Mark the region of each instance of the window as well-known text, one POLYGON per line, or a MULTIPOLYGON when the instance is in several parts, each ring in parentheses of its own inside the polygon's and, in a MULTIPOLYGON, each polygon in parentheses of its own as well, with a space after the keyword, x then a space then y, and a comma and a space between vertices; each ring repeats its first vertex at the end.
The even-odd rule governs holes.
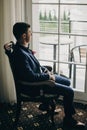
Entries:
MULTIPOLYGON (((65 76, 69 77, 70 69, 70 65, 73 64, 77 64, 75 65, 81 66, 81 64, 76 62, 71 63, 70 60, 70 53, 73 47, 80 45, 87 44, 87 15, 86 11, 87 7, 87 1, 85 0, 52 0, 54 1, 48 0, 32 0, 32 23, 33 39, 33 43, 34 43, 33 47, 36 51, 37 52, 36 55, 40 61, 41 64, 44 65, 51 65, 53 68, 54 73, 57 73, 65 75, 65 76)), ((84 69, 81 69, 77 70, 76 68, 76 72, 74 76, 73 74, 73 69, 71 78, 72 84, 74 88, 80 91, 85 91, 86 64, 86 60, 84 64, 83 63, 84 69), (75 79, 74 77, 75 75, 75 79)))

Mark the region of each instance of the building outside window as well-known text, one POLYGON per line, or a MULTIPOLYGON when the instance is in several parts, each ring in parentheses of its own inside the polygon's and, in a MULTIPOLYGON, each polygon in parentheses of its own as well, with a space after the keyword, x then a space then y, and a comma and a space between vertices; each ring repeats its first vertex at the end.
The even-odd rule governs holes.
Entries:
POLYGON ((86 74, 87 68, 86 69, 87 63, 86 58, 86 54, 87 36, 87 15, 86 11, 87 7, 87 1, 85 0, 53 0, 55 1, 49 0, 32 0, 32 34, 33 32, 32 41, 33 48, 36 52, 35 56, 36 55, 42 65, 49 65, 53 67, 53 72, 56 73, 61 74, 70 78, 72 85, 76 92, 79 92, 79 97, 81 93, 82 94, 82 98, 85 97, 85 92, 87 92, 86 74), (73 47, 84 45, 82 49, 76 49, 75 52, 75 56, 73 57, 77 60, 72 61, 70 60, 71 56, 71 51, 73 47), (80 55, 81 56, 82 55, 82 62, 79 61, 79 55, 79 50, 84 53, 83 54, 80 55), (72 64, 72 71, 70 71, 71 67, 72 64))

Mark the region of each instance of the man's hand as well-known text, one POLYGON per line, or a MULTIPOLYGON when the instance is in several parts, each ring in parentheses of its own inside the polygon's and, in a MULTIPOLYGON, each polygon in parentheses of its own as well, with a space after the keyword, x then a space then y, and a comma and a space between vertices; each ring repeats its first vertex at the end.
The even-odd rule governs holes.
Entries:
POLYGON ((56 81, 55 80, 55 75, 53 74, 49 71, 47 73, 49 74, 50 80, 56 81))
POLYGON ((13 43, 13 41, 9 41, 11 42, 5 44, 4 47, 5 49, 9 51, 9 49, 10 51, 13 43))
POLYGON ((56 81, 55 80, 55 76, 52 74, 48 75, 50 76, 50 80, 56 81))
POLYGON ((48 69, 45 69, 44 73, 45 73, 49 74, 50 80, 51 80, 55 81, 55 77, 53 73, 52 75, 52 71, 51 73, 48 69))

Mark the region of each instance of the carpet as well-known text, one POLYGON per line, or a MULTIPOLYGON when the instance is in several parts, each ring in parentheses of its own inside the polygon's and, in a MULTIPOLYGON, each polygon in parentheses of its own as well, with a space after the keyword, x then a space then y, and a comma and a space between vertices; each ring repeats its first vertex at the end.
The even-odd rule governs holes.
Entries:
MULTIPOLYGON (((40 103, 35 103, 27 102, 22 104, 22 108, 19 121, 17 126, 17 130, 63 130, 64 128, 62 127, 62 123, 64 115, 64 112, 62 103, 61 101, 56 104, 56 113, 54 117, 55 125, 52 125, 50 118, 47 116, 45 110, 44 112, 39 110, 38 108, 40 103)), ((12 105, 8 104, 0 104, 0 130, 12 130, 14 129, 13 126, 15 119, 16 108, 16 104, 12 105)), ((87 130, 87 105, 82 104, 78 103, 79 104, 75 103, 76 113, 74 117, 76 119, 79 121, 84 122, 86 125, 85 130, 87 130)), ((74 129, 72 130, 76 130, 78 129, 74 129)))

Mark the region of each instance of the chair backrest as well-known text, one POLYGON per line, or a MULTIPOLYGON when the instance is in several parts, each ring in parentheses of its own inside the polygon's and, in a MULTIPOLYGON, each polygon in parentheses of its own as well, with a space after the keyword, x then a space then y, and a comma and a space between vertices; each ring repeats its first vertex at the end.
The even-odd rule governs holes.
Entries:
POLYGON ((15 45, 13 41, 11 41, 11 42, 4 45, 5 53, 8 57, 9 61, 9 62, 13 76, 16 89, 16 93, 20 93, 20 88, 19 90, 18 84, 16 78, 14 66, 13 59, 13 52, 15 45))
POLYGON ((70 54, 70 61, 76 62, 79 63, 86 63, 87 49, 87 45, 78 45, 80 46, 75 46, 75 47, 71 49, 70 54))
POLYGON ((14 80, 15 80, 14 70, 13 63, 13 50, 15 46, 14 42, 12 40, 11 42, 4 45, 5 53, 8 57, 11 69, 13 74, 14 80))

